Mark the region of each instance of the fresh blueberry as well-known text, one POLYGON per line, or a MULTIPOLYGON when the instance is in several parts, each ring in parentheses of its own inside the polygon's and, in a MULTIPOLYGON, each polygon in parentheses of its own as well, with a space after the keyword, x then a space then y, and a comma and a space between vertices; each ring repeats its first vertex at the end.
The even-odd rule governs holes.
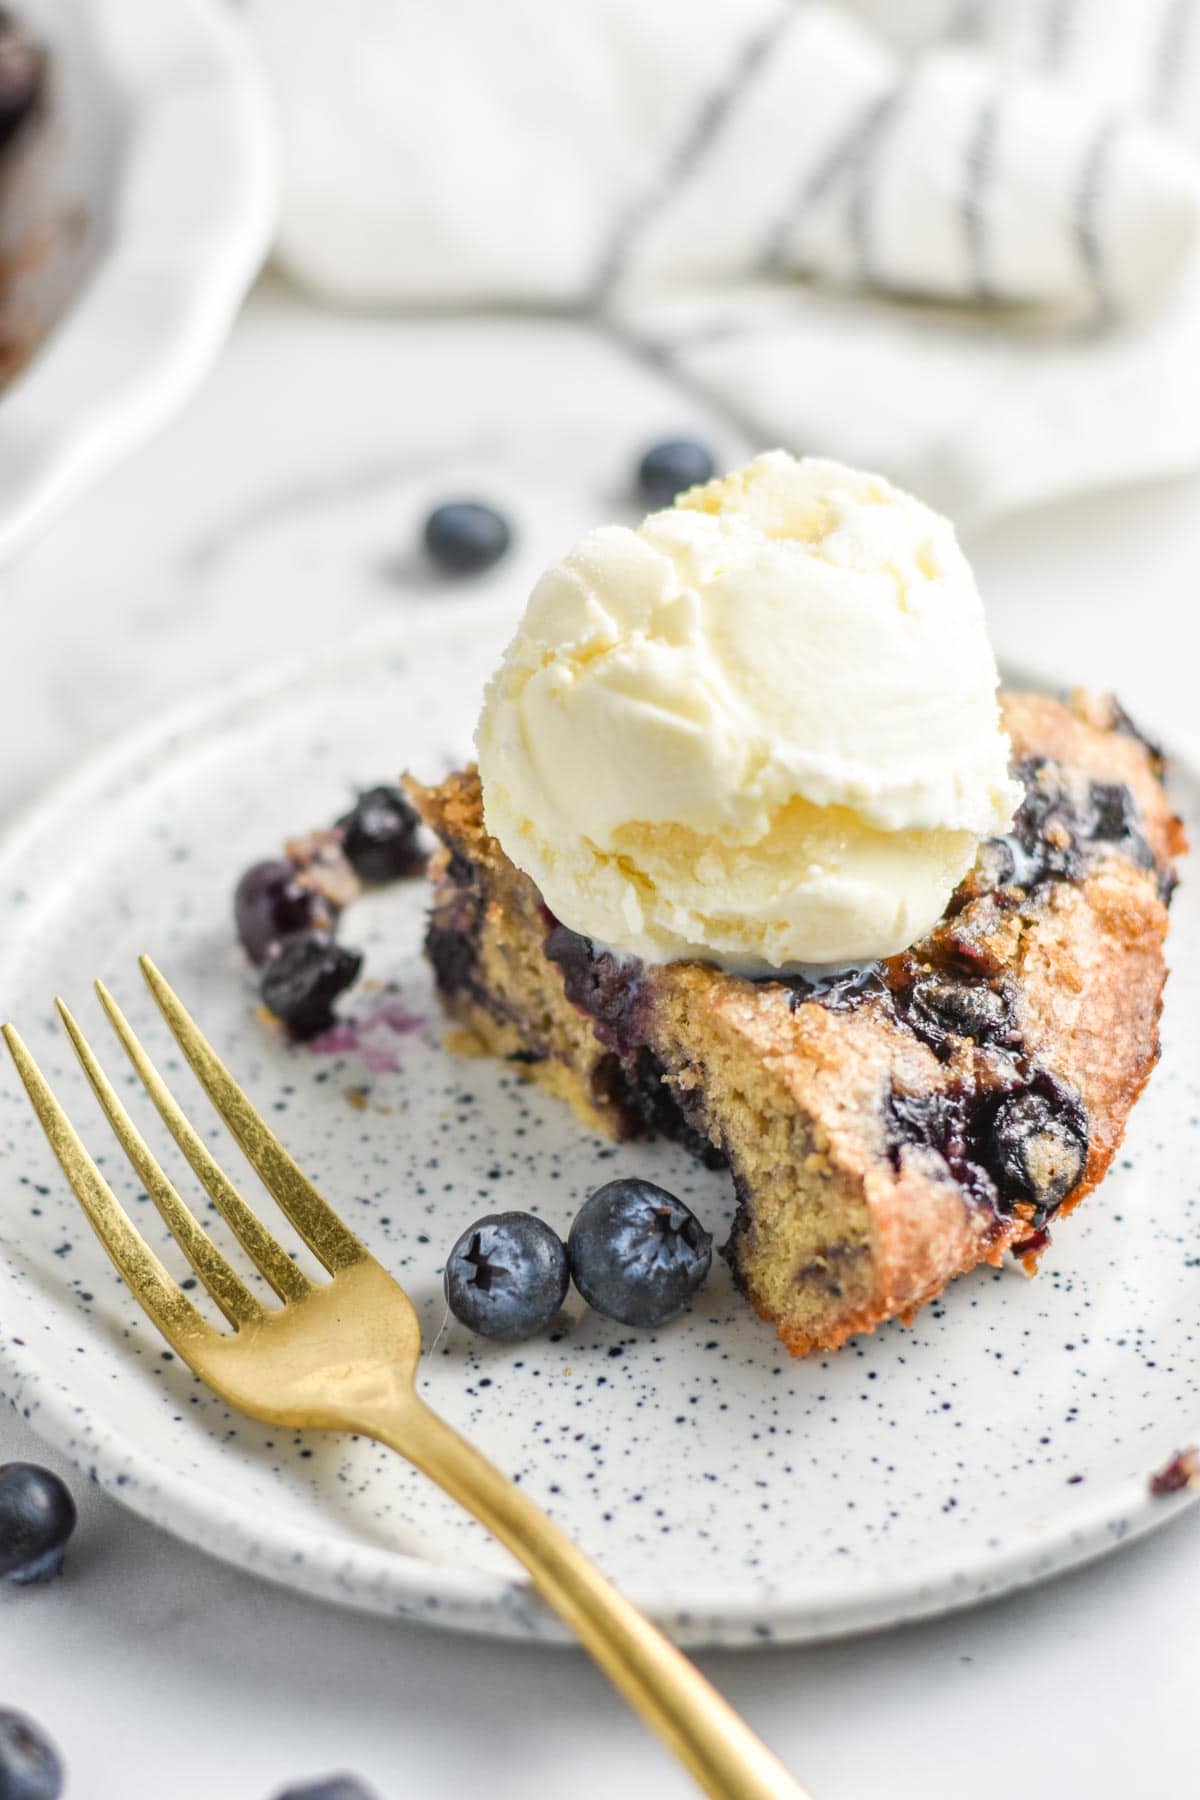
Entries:
POLYGON ((63 1790, 63 1769, 57 1752, 39 1728, 27 1717, 16 1711, 0 1708, 0 1800, 57 1800, 63 1790))
POLYGON ((275 1800, 374 1800, 373 1792, 355 1778, 347 1776, 332 1776, 307 1784, 290 1787, 277 1795, 275 1800))
POLYGON ((481 1336, 518 1341, 536 1335, 550 1323, 565 1299, 570 1277, 566 1250, 556 1233, 540 1217, 515 1211, 483 1217, 465 1231, 452 1248, 445 1267, 446 1300, 454 1316, 481 1336))
POLYGON ((396 787, 381 785, 361 793, 352 811, 339 821, 343 851, 360 878, 367 882, 383 882, 420 871, 425 861, 418 842, 419 817, 404 795, 396 787))
POLYGON ((30 1584, 50 1579, 61 1571, 66 1544, 76 1525, 76 1510, 70 1491, 57 1475, 36 1465, 18 1462, 0 1466, 0 1576, 16 1584, 30 1584))
POLYGON ((588 1198, 572 1225, 567 1244, 571 1272, 582 1297, 596 1310, 629 1326, 662 1325, 681 1311, 704 1281, 711 1265, 712 1239, 686 1205, 662 1188, 640 1179, 618 1179, 604 1185, 588 1198))
POLYGON ((439 505, 427 517, 424 528, 424 544, 431 558, 446 571, 462 574, 479 572, 490 567, 501 558, 510 546, 512 534, 507 520, 495 509, 481 502, 459 501, 439 505))
POLYGON ((323 898, 298 884, 295 867, 284 859, 256 863, 243 874, 235 891, 234 907, 236 928, 242 944, 253 961, 261 964, 273 944, 301 932, 333 924, 330 910, 323 898))
POLYGON ((694 440, 681 439, 663 441, 649 448, 642 457, 638 470, 638 489, 645 502, 654 509, 669 506, 680 492, 711 480, 715 472, 715 460, 707 447, 694 440))
POLYGON ((328 933, 316 931, 294 936, 270 948, 260 983, 260 996, 265 1007, 285 1024, 294 1038, 308 1039, 327 1029, 333 1023, 333 1000, 357 979, 363 964, 362 953, 338 945, 328 933))

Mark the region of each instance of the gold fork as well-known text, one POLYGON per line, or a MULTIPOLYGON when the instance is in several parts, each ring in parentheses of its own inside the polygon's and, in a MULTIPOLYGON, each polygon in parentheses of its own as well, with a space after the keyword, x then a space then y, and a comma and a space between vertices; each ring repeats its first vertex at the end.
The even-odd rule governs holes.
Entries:
POLYGON ((232 1406, 273 1425, 358 1433, 378 1440, 409 1460, 473 1515, 523 1563, 534 1586, 571 1629, 625 1698, 689 1770, 703 1791, 719 1800, 805 1800, 804 1791, 691 1663, 625 1599, 534 1503, 421 1400, 414 1385, 421 1344, 418 1317, 406 1293, 342 1223, 251 1104, 149 958, 139 961, 151 992, 195 1075, 269 1193, 330 1276, 330 1282, 311 1282, 239 1194, 180 1109, 106 987, 96 982, 99 999, 135 1071, 197 1177, 282 1304, 263 1306, 189 1210, 136 1128, 62 999, 56 1007, 100 1106, 141 1182, 232 1330, 224 1332, 207 1323, 131 1222, 81 1142, 15 1028, 5 1024, 3 1035, 55 1155, 105 1249, 144 1310, 182 1360, 232 1406))

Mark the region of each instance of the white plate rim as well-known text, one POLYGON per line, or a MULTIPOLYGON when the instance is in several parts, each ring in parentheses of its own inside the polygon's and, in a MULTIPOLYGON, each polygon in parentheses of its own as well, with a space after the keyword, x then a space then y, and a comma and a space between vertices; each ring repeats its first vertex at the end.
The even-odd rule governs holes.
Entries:
MULTIPOLYGON (((491 1636, 573 1641, 518 1571, 510 1579, 479 1568, 432 1561, 364 1543, 352 1552, 300 1527, 277 1532, 272 1555, 264 1554, 262 1526, 250 1534, 239 1511, 206 1489, 200 1504, 184 1478, 161 1469, 138 1441, 85 1415, 69 1388, 42 1369, 31 1347, 0 1335, 0 1391, 20 1411, 19 1396, 30 1387, 38 1399, 27 1420, 34 1431, 115 1499, 143 1518, 225 1562, 345 1606, 491 1636)), ((658 1597, 627 1588, 628 1596, 685 1646, 734 1648, 827 1640, 938 1616, 1019 1590, 1081 1566, 1174 1520, 1200 1501, 1200 1488, 1152 1497, 1146 1477, 1131 1477, 1096 1496, 1083 1517, 1049 1523, 1034 1537, 989 1555, 983 1577, 965 1570, 959 1553, 913 1564, 888 1588, 808 1590, 803 1598, 748 1596, 743 1602, 690 1590, 686 1606, 664 1607, 658 1597)), ((243 708, 328 679, 332 667, 408 648, 423 635, 496 621, 496 601, 416 602, 396 624, 350 637, 338 648, 277 661, 224 685, 203 690, 90 751, 15 816, 0 836, 0 883, 18 870, 23 845, 65 812, 102 794, 149 753, 218 736, 243 708)), ((1030 665, 1005 663, 1006 679, 1052 691, 1062 685, 1030 665)), ((1175 1449, 1200 1439, 1200 1420, 1181 1419, 1175 1449)), ((1167 755, 1195 769, 1195 757, 1176 733, 1167 755)), ((0 1255, 0 1293, 7 1269, 0 1255)))

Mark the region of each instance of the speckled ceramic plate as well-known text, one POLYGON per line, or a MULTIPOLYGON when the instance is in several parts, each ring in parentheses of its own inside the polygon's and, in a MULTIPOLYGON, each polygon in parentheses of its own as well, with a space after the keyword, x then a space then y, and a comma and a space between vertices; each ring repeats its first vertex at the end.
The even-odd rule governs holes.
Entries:
MULTIPOLYGON (((894 1325, 830 1358, 791 1362, 736 1295, 719 1264, 692 1315, 661 1331, 634 1335, 571 1302, 560 1332, 516 1348, 478 1342, 444 1316, 440 1275, 444 1251, 470 1219, 498 1207, 532 1207, 563 1231, 588 1188, 619 1173, 645 1172, 684 1195, 718 1234, 729 1223, 729 1185, 667 1145, 610 1147, 581 1133, 566 1110, 499 1066, 449 1054, 420 953, 423 885, 409 884, 363 901, 343 929, 367 951, 370 985, 352 996, 353 1045, 323 1052, 284 1046, 255 1015, 253 984, 229 931, 229 893, 240 869, 298 829, 336 817, 352 788, 409 767, 436 776, 467 752, 481 682, 505 633, 505 618, 449 603, 387 643, 359 646, 241 693, 213 695, 101 756, 35 808, 0 853, 0 996, 149 1236, 183 1269, 148 1203, 141 1203, 50 1012, 59 991, 105 1044, 90 980, 106 977, 187 1098, 194 1093, 135 970, 135 954, 150 949, 295 1153, 409 1290, 424 1319, 426 1397, 515 1475, 637 1601, 690 1644, 805 1639, 882 1624, 968 1603, 1094 1556, 1169 1516, 1186 1500, 1151 1499, 1147 1477, 1200 1430, 1200 1255, 1197 1238, 1198 896, 1186 880, 1176 902, 1165 1054, 1105 1187, 1061 1229, 1036 1281, 988 1269, 961 1280, 909 1330, 894 1325)), ((230 1413, 165 1352, 81 1221, 11 1071, 0 1076, 0 1386, 43 1434, 137 1511, 222 1557, 344 1603, 498 1634, 559 1635, 486 1534, 397 1459, 363 1442, 278 1434, 230 1413)), ((1197 816, 1195 776, 1176 770, 1183 810, 1197 816)))

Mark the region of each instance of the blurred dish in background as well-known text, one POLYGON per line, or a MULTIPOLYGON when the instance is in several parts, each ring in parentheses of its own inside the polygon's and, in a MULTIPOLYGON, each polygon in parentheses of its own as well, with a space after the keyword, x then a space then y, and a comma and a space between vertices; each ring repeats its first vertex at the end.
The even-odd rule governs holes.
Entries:
MULTIPOLYGON (((40 232, 24 235, 14 226, 20 215, 13 196, 35 150, 38 125, 45 120, 50 65, 45 51, 22 21, 6 8, 0 8, 0 385, 19 371, 37 343, 37 317, 25 317, 17 304, 27 271, 39 265, 54 249, 54 242, 40 232)), ((73 234, 66 219, 58 236, 66 243, 73 234)))
MULTIPOLYGON (((275 157, 265 101, 234 21, 210 0, 23 0, 14 13, 23 40, 38 47, 45 71, 35 118, 14 134, 0 198, 0 379, 16 374, 0 398, 0 559, 22 548, 51 516, 161 426, 206 373, 269 246, 275 215, 275 157)), ((0 116, 7 67, 0 21, 0 116)))

